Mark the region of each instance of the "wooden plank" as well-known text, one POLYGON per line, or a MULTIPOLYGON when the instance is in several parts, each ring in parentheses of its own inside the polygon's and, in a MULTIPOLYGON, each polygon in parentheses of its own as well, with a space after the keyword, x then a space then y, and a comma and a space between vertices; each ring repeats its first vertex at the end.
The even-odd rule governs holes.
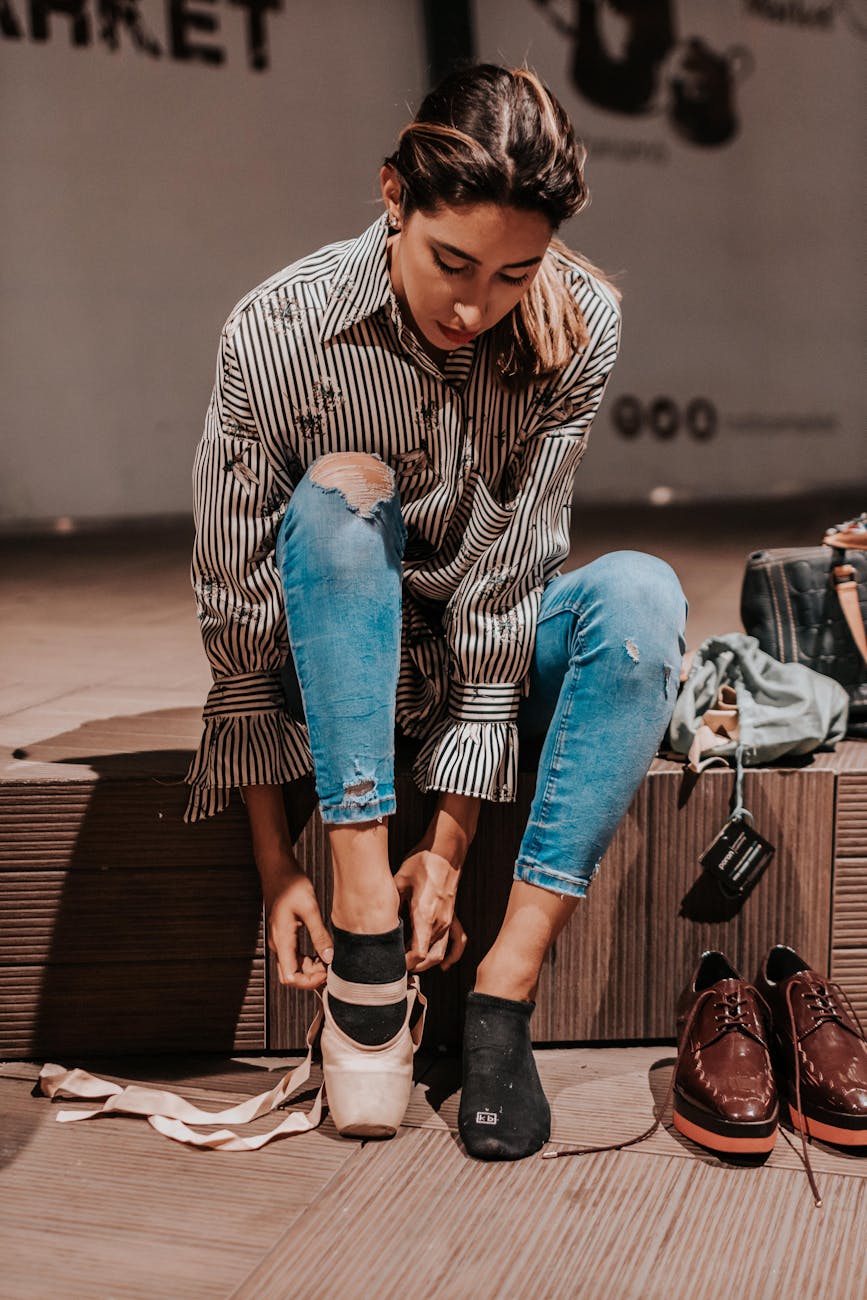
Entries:
POLYGON ((647 911, 647 873, 645 855, 648 785, 645 781, 628 810, 586 896, 544 963, 533 1021, 533 1038, 538 1042, 627 1039, 646 1036, 645 989, 647 976, 645 954, 624 937, 641 933, 647 911))
POLYGON ((701 870, 697 859, 727 819, 733 774, 713 769, 704 772, 690 791, 682 776, 662 773, 649 777, 648 836, 648 906, 644 943, 647 977, 646 1037, 670 1037, 674 1032, 674 1003, 704 949, 721 948, 746 978, 752 978, 772 943, 790 943, 815 967, 826 970, 830 959, 831 902, 835 780, 833 771, 762 770, 746 772, 744 800, 755 816, 756 828, 776 846, 776 855, 751 894, 741 903, 728 903, 701 870))
MULTIPOLYGON (((552 1143, 591 1147, 617 1143, 642 1134, 652 1123, 664 1102, 676 1056, 674 1046, 596 1048, 536 1049, 535 1057, 541 1081, 552 1110, 552 1143)), ((441 1058, 433 1064, 414 1088, 404 1125, 457 1134, 460 1097, 460 1062, 454 1058, 441 1058)), ((715 1156, 686 1138, 672 1127, 670 1102, 665 1111, 664 1123, 654 1135, 631 1149, 635 1154, 657 1158, 697 1160, 719 1164, 715 1156)), ((867 1179, 867 1160, 822 1143, 813 1143, 810 1158, 816 1173, 867 1179)), ((786 1121, 765 1167, 803 1171, 800 1141, 786 1121)))
POLYGON ((325 1260, 330 1293, 393 1300, 411 1295, 482 1300, 522 1297, 657 1300, 688 1295, 695 1300, 719 1300, 720 1296, 861 1298, 867 1286, 862 1217, 867 1209, 867 1181, 854 1178, 825 1179, 826 1210, 816 1211, 803 1174, 792 1170, 735 1168, 684 1160, 646 1160, 627 1151, 554 1162, 534 1158, 509 1164, 486 1164, 467 1160, 450 1134, 415 1130, 388 1144, 367 1144, 237 1288, 236 1300, 283 1300, 289 1291, 301 1297, 321 1290, 325 1260))
POLYGON ((836 856, 838 860, 854 857, 859 858, 867 858, 867 775, 859 774, 841 774, 838 779, 836 856))
POLYGON ((831 968, 831 977, 843 988, 861 1021, 862 1025, 867 1026, 867 946, 859 949, 851 948, 834 948, 831 968))
POLYGON ((841 985, 863 1023, 867 1025, 867 774, 846 772, 838 777, 831 971, 832 977, 841 985))
POLYGON ((835 866, 834 891, 833 943, 835 951, 842 948, 857 948, 867 946, 867 854, 862 857, 839 857, 835 866))
MULTIPOLYGON (((727 818, 733 775, 708 770, 685 800, 683 771, 652 772, 634 801, 585 900, 545 964, 533 1030, 536 1042, 667 1037, 673 1033, 674 1000, 704 948, 721 946, 750 979, 770 945, 781 940, 798 945, 815 965, 828 964, 835 777, 833 771, 779 770, 747 773, 746 793, 760 829, 778 846, 777 858, 743 905, 728 905, 698 866, 698 857, 727 818)), ((533 773, 521 773, 517 803, 483 806, 479 829, 464 870, 457 908, 470 937, 463 960, 451 972, 432 971, 422 981, 430 1003, 425 1042, 432 1047, 453 1048, 459 1041, 466 991, 472 986, 477 965, 495 937, 506 905, 514 864, 536 783, 533 773)), ((313 999, 282 990, 270 971, 271 1047, 286 1050, 300 1047, 314 1007, 313 999)), ((315 817, 298 845, 326 909, 329 905, 325 834, 315 817)), ((392 824, 396 844, 410 846, 425 813, 407 778, 399 778, 398 813, 392 824)))
POLYGON ((253 864, 246 813, 236 796, 233 806, 217 818, 189 826, 182 821, 188 790, 176 780, 169 784, 154 780, 116 780, 93 782, 0 782, 0 871, 101 870, 105 868, 186 867, 253 864))
POLYGON ((3 965, 91 964, 95 961, 129 963, 189 959, 192 952, 197 960, 263 957, 261 895, 258 876, 252 866, 205 868, 161 868, 22 872, 6 871, 0 879, 4 919, 0 937, 0 982, 3 965))
MULTIPOLYGON (((175 1052, 170 1055, 98 1056, 76 1056, 76 1065, 98 1076, 123 1085, 134 1082, 171 1089, 200 1103, 213 1105, 223 1101, 227 1106, 240 1096, 254 1096, 269 1090, 303 1059, 299 1056, 256 1055, 228 1057, 222 1054, 186 1053, 175 1052)), ((42 1061, 21 1060, 0 1062, 0 1077, 34 1084, 41 1069, 42 1061)), ((322 1070, 313 1064, 310 1083, 303 1096, 318 1089, 322 1070)), ((335 1132, 327 1118, 323 1131, 335 1132)))
MULTIPOLYGON (((43 1097, 32 1097, 27 1082, 0 1077, 0 1108, 3 1114, 3 1150, 9 1162, 0 1185, 0 1255, 3 1261, 2 1295, 15 1300, 41 1300, 54 1295, 74 1300, 110 1296, 209 1300, 229 1294, 296 1217, 358 1151, 358 1145, 339 1139, 329 1127, 274 1143, 259 1153, 199 1152, 164 1139, 140 1119, 116 1117, 83 1124, 57 1124, 57 1106, 43 1097)), ((274 1115, 246 1127, 250 1133, 274 1126, 274 1115)), ((246 1088, 233 1088, 225 1104, 244 1099, 246 1088)), ((222 1100, 212 1091, 206 1100, 215 1108, 222 1100)), ((66 1100, 66 1108, 83 1104, 66 1100)))
POLYGON ((179 1050, 220 1051, 265 1047, 264 959, 163 961, 128 964, 94 961, 90 963, 3 967, 0 988, 0 1024, 3 1036, 1 1050, 6 1057, 66 1058, 109 1051, 119 1055, 179 1050))
MULTIPOLYGON (((577 922, 563 937, 545 964, 534 1025, 536 1038, 543 1041, 637 1036, 643 1032, 641 993, 645 970, 621 959, 619 935, 641 923, 644 915, 644 876, 640 852, 643 841, 644 796, 641 792, 626 816, 577 922)), ((476 967, 495 937, 505 911, 514 868, 535 785, 535 773, 522 772, 519 779, 519 799, 513 804, 483 805, 477 834, 464 868, 456 909, 470 935, 467 949, 459 965, 449 972, 433 971, 422 979, 429 1002, 425 1041, 430 1047, 453 1046, 459 1042, 466 994, 473 985, 476 967)), ((279 986, 275 961, 269 960, 270 1047, 286 1051, 300 1047, 315 1009, 315 997, 279 986)), ((397 774, 398 814, 390 821, 390 857, 395 868, 418 839, 433 812, 434 799, 421 797, 407 774, 397 774)), ((300 862, 313 880, 325 916, 330 913, 330 876, 327 840, 317 813, 294 846, 300 862)))

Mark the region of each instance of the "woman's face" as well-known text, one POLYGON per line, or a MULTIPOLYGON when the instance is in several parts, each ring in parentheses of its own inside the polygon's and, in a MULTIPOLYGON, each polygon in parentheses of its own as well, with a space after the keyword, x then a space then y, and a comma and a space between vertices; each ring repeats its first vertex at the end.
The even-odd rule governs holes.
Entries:
POLYGON ((408 324, 435 358, 468 343, 476 334, 489 329, 506 316, 525 294, 536 275, 553 233, 549 221, 541 214, 492 203, 482 203, 457 207, 443 205, 433 214, 416 210, 406 221, 399 219, 396 199, 400 191, 387 184, 383 176, 383 193, 390 216, 397 219, 401 232, 390 241, 390 273, 394 291, 408 324))

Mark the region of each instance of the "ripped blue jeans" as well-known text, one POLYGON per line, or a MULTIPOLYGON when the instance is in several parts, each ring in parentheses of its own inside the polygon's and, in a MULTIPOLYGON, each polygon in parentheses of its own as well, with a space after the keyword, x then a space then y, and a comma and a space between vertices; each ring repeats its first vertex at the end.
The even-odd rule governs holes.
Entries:
MULTIPOLYGON (((527 695, 521 701, 518 718, 519 742, 539 749, 538 773, 532 807, 515 866, 515 878, 564 895, 583 896, 664 735, 677 694, 687 608, 676 574, 665 561, 639 551, 612 552, 548 582, 543 591, 527 695)), ((361 822, 394 814, 395 698, 400 662, 402 559, 407 536, 396 488, 368 508, 352 508, 338 488, 317 484, 307 471, 294 491, 277 537, 276 557, 283 588, 291 650, 283 675, 289 709, 307 722, 322 820, 327 823, 361 822)))

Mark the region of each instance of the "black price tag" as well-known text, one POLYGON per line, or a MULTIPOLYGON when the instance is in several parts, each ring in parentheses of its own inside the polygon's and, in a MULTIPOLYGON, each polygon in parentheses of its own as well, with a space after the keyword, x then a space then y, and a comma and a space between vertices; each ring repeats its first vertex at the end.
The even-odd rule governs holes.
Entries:
POLYGON ((755 831, 743 815, 735 815, 727 821, 722 829, 699 859, 702 868, 715 878, 720 889, 728 898, 738 898, 750 889, 767 866, 775 852, 775 847, 755 831))

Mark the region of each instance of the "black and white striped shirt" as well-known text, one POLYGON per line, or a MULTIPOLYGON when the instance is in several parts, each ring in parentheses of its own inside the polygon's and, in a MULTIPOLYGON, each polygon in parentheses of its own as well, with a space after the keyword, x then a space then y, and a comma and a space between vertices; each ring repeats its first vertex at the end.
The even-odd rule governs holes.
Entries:
POLYGON ((550 252, 584 315, 591 340, 559 377, 511 394, 498 382, 486 333, 450 354, 441 372, 403 325, 387 269, 385 216, 355 239, 327 246, 274 275, 240 301, 223 327, 214 389, 194 466, 196 539, 191 573, 204 644, 215 681, 205 705, 203 738, 186 778, 192 788, 185 819, 194 821, 224 809, 233 786, 287 782, 313 769, 306 728, 287 713, 278 669, 290 653, 281 586, 274 559, 275 536, 292 490, 313 460, 335 450, 374 452, 395 469, 408 538, 403 567, 402 649, 396 708, 402 731, 423 741, 412 775, 421 790, 452 791, 502 801, 515 800, 517 779, 517 709, 527 683, 541 593, 568 553, 573 480, 619 344, 619 309, 610 291, 585 270, 550 252))

